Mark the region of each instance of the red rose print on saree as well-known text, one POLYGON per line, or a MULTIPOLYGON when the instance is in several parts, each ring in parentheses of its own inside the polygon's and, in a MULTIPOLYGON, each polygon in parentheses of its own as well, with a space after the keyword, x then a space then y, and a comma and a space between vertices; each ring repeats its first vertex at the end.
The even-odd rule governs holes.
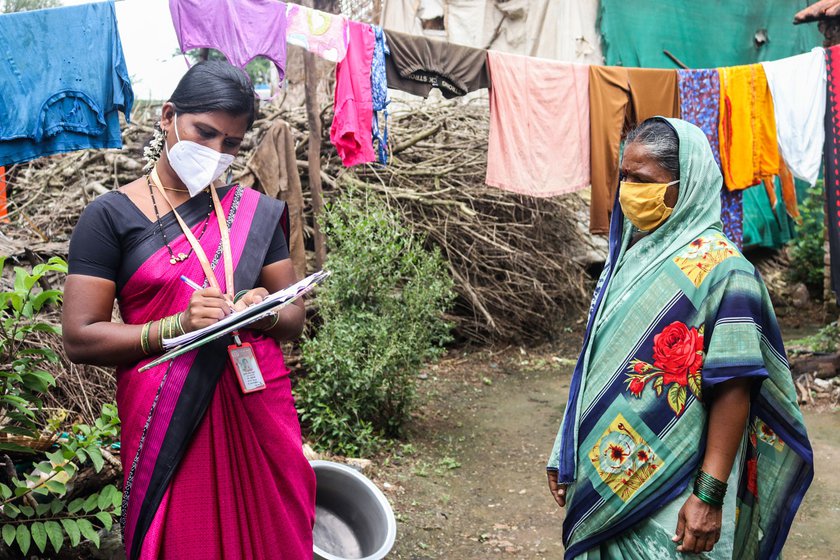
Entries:
POLYGON ((627 374, 628 392, 640 399, 646 386, 651 382, 658 398, 667 388, 667 402, 676 415, 680 415, 684 409, 689 389, 699 401, 701 397, 701 375, 704 353, 703 325, 698 329, 677 321, 667 326, 653 338, 653 364, 635 358, 629 363, 627 374))

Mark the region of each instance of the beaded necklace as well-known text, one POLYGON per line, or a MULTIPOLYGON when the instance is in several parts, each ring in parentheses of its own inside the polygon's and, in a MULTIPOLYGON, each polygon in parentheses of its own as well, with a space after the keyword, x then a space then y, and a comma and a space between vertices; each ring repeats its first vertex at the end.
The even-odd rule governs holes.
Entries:
MULTIPOLYGON (((170 245, 163 226, 161 222, 161 218, 157 207, 154 192, 149 175, 147 173, 146 180, 148 185, 157 223, 165 245, 170 255, 169 261, 172 266, 185 260, 194 252, 191 247, 188 253, 180 253, 176 256, 170 245)), ((200 233, 196 238, 201 239, 206 231, 209 221, 214 209, 211 197, 209 204, 209 210, 200 233)))

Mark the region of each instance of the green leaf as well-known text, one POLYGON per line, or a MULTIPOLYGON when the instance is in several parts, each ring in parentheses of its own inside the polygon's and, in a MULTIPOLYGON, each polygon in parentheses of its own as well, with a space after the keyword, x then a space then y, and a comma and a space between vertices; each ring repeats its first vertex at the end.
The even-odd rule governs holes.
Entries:
POLYGON ((52 515, 58 514, 64 507, 64 502, 59 499, 53 499, 50 505, 50 511, 52 515))
POLYGON ((656 376, 654 379, 653 384, 657 397, 661 396, 661 395, 663 391, 663 380, 662 376, 656 376))
POLYGON ((100 540, 98 533, 89 520, 85 519, 78 519, 77 523, 82 535, 93 542, 97 548, 99 548, 100 540))
POLYGON ((16 541, 20 549, 25 556, 28 552, 30 547, 31 541, 31 537, 29 529, 26 525, 22 524, 18 524, 16 531, 16 541))
POLYGON ((16 505, 12 503, 8 503, 4 505, 3 514, 11 519, 16 519, 19 514, 19 511, 16 505))
POLYGON ((39 522, 34 522, 30 527, 32 540, 38 548, 42 554, 45 550, 47 541, 47 536, 45 528, 43 523, 39 522))
POLYGON ((81 533, 76 521, 72 519, 62 519, 61 523, 70 540, 71 547, 75 547, 79 544, 81 537, 81 533))
POLYGON ((688 385, 691 391, 696 397, 698 400, 702 400, 702 374, 699 372, 688 375, 688 385))
POLYGON ((66 488, 65 484, 54 479, 45 482, 46 487, 49 491, 59 495, 64 495, 66 492, 66 488))
POLYGON ((680 385, 677 383, 672 383, 669 387, 667 398, 670 406, 676 415, 679 416, 683 411, 687 396, 687 392, 685 387, 680 385))
POLYGON ((46 453, 47 459, 54 465, 59 465, 65 462, 65 459, 60 449, 59 450, 51 453, 46 453))
POLYGON ((51 386, 55 384, 55 380, 53 376, 47 372, 42 370, 32 370, 21 376, 23 382, 26 387, 38 392, 47 392, 51 386))
POLYGON ((58 522, 54 521, 48 521, 44 523, 46 533, 56 553, 58 553, 63 546, 64 534, 58 522))
POLYGON ((89 513, 95 509, 96 509, 98 501, 98 493, 95 493, 88 496, 86 500, 84 501, 83 508, 86 513, 89 513))
POLYGON ((34 470, 35 470, 48 475, 53 471, 53 464, 49 461, 42 461, 35 465, 34 470))
POLYGON ((12 491, 7 485, 0 483, 0 496, 2 496, 2 499, 6 500, 12 496, 12 491))
POLYGON ((104 464, 104 460, 102 456, 100 448, 94 446, 87 449, 88 456, 89 456, 96 472, 100 472, 104 464))
POLYGON ((20 512, 24 515, 28 517, 32 517, 35 513, 35 511, 33 507, 26 505, 20 505, 19 508, 20 512))
POLYGON ((45 515, 46 513, 50 511, 50 503, 36 503, 35 510, 36 516, 40 517, 45 515))
POLYGON ((113 524, 113 520, 110 514, 105 512, 101 511, 95 514, 95 516, 103 525, 106 531, 110 531, 113 524))
POLYGON ((6 546, 11 546, 15 539, 16 535, 16 530, 14 525, 10 524, 6 524, 2 526, 2 536, 6 546))
POLYGON ((113 499, 111 492, 108 487, 101 489, 98 498, 98 509, 103 510, 107 510, 112 505, 113 499))
POLYGON ((84 503, 84 499, 78 498, 73 500, 68 504, 67 509, 68 513, 72 514, 77 512, 82 509, 84 503))
MULTIPOLYGON (((34 454, 34 450, 31 448, 13 443, 6 442, 2 442, 0 445, 0 451, 6 451, 16 453, 30 454, 34 454)), ((30 432, 31 435, 35 432, 30 432)))

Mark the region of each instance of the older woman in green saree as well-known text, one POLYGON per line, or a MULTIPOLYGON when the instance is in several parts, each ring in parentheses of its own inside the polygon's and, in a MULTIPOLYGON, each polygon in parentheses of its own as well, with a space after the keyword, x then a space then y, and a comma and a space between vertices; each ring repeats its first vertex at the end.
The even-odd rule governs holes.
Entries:
POLYGON ((574 372, 564 418, 548 463, 549 488, 558 504, 566 509, 563 527, 566 558, 646 560, 656 558, 771 559, 779 556, 798 507, 813 476, 812 455, 775 316, 766 289, 758 273, 721 231, 720 206, 721 175, 704 132, 685 121, 656 117, 643 123, 628 136, 621 165, 622 179, 612 217, 609 257, 595 290, 583 347, 574 372))

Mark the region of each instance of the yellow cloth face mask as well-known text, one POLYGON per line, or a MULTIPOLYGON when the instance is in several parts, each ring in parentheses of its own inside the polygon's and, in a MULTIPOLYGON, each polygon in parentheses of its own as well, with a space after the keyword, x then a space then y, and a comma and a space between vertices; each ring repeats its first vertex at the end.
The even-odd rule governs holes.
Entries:
POLYGON ((624 214, 637 229, 644 231, 649 231, 659 226, 670 216, 673 209, 667 206, 664 201, 665 194, 668 186, 679 183, 679 179, 668 183, 640 183, 621 181, 619 189, 619 201, 624 214))

